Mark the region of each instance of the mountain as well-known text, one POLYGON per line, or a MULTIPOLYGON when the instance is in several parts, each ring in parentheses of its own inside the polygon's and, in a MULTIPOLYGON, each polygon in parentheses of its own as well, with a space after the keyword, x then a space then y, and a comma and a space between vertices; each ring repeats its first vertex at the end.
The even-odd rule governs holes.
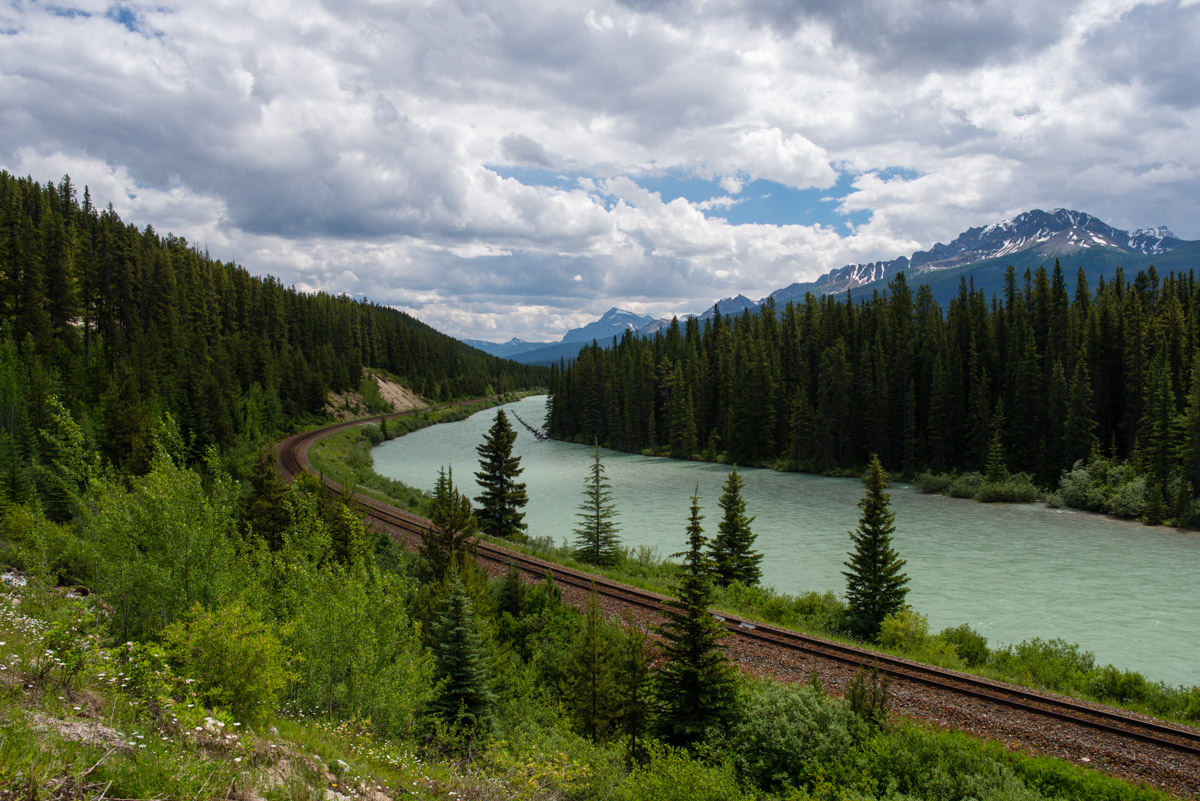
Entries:
POLYGON ((600 319, 579 328, 569 330, 562 338, 562 343, 575 342, 589 344, 593 341, 606 342, 614 336, 620 336, 626 330, 636 331, 656 321, 650 315, 641 315, 614 307, 605 312, 600 319))
POLYGON ((491 355, 503 358, 513 358, 518 354, 550 345, 555 343, 547 342, 529 342, 515 337, 504 343, 495 343, 483 340, 467 339, 462 340, 464 343, 491 355))
MULTIPOLYGON (((968 229, 948 244, 938 243, 927 250, 889 260, 846 265, 809 282, 794 283, 769 294, 779 307, 810 292, 815 295, 852 293, 864 297, 877 290, 882 291, 898 272, 905 272, 912 287, 929 283, 935 298, 943 304, 957 293, 960 280, 965 277, 987 293, 1002 291, 1006 269, 1012 265, 1019 275, 1060 259, 1069 285, 1073 287, 1077 270, 1082 269, 1093 284, 1101 277, 1109 278, 1119 267, 1130 273, 1154 265, 1161 271, 1191 269, 1200 265, 1200 241, 1181 240, 1164 226, 1128 232, 1114 227, 1087 213, 1064 209, 1044 210, 1035 209, 999 223, 968 229)), ((559 343, 528 343, 515 339, 503 344, 467 341, 482 350, 526 364, 553 364, 574 358, 580 348, 594 340, 605 346, 628 330, 649 337, 670 324, 671 318, 658 319, 613 307, 598 320, 567 332, 559 343)), ((722 315, 738 317, 745 309, 756 310, 761 304, 741 294, 715 302, 722 315)), ((699 315, 702 322, 714 316, 712 306, 699 315)))
POLYGON ((1053 263, 1054 259, 1067 257, 1070 275, 1085 262, 1108 265, 1115 258, 1128 270, 1146 266, 1155 259, 1192 244, 1177 237, 1166 227, 1140 229, 1131 233, 1111 226, 1089 214, 1065 209, 1046 211, 1035 209, 999 223, 968 229, 948 244, 938 243, 927 251, 920 251, 888 261, 846 265, 811 282, 797 283, 770 293, 779 305, 807 294, 837 294, 884 283, 901 271, 905 271, 911 285, 926 283, 942 285, 935 273, 953 273, 955 285, 964 267, 981 282, 990 283, 990 276, 980 276, 982 271, 999 269, 1000 273, 1010 264, 1019 269, 1053 263))

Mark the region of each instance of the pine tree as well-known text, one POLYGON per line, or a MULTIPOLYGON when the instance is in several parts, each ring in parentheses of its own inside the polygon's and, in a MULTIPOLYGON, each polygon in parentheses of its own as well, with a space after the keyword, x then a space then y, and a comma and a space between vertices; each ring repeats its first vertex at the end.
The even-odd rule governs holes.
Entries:
POLYGON ((431 703, 431 708, 446 721, 462 725, 474 736, 486 735, 494 723, 493 706, 495 700, 490 686, 491 678, 486 660, 483 641, 477 626, 471 601, 461 581, 455 576, 449 584, 448 593, 442 604, 433 627, 433 635, 436 679, 444 681, 440 694, 431 703))
POLYGON ((861 637, 874 639, 884 618, 902 608, 907 590, 908 577, 901 571, 905 563, 891 545, 891 536, 894 531, 894 515, 890 510, 890 495, 885 492, 887 485, 883 469, 878 457, 874 455, 863 481, 867 491, 858 505, 862 512, 857 532, 849 532, 855 548, 845 566, 850 569, 843 572, 847 579, 847 600, 852 626, 861 637))
POLYGON ((570 689, 567 700, 583 734, 593 740, 602 741, 609 739, 613 733, 620 714, 618 703, 616 676, 617 660, 616 643, 609 623, 599 604, 598 596, 593 585, 585 612, 583 626, 575 638, 571 648, 570 689))
POLYGON ((512 455, 512 447, 517 435, 508 420, 504 410, 500 409, 483 443, 477 447, 481 470, 475 474, 483 492, 475 498, 480 506, 477 516, 480 528, 486 535, 509 539, 520 538, 525 530, 524 515, 520 510, 528 501, 524 483, 515 481, 524 469, 520 467, 520 457, 512 455))
POLYGON ((616 510, 610 486, 605 476, 599 446, 595 445, 593 464, 585 481, 584 502, 579 505, 576 516, 581 522, 574 530, 576 537, 576 558, 585 563, 603 566, 615 564, 620 554, 618 530, 614 521, 616 510))
POLYGON ((424 561, 427 578, 433 581, 441 581, 446 577, 454 563, 465 555, 474 555, 473 537, 479 527, 471 509, 470 501, 454 487, 452 473, 442 469, 439 474, 435 487, 430 518, 432 525, 425 533, 419 551, 424 561))
POLYGON ((618 643, 616 705, 620 712, 620 727, 626 743, 626 762, 631 766, 644 758, 643 738, 649 717, 650 705, 649 689, 650 669, 649 639, 645 627, 630 618, 626 618, 618 643))
POLYGON ((655 692, 658 705, 657 726, 664 738, 675 745, 685 745, 699 740, 709 728, 719 723, 728 713, 734 702, 734 671, 721 644, 726 631, 708 610, 712 597, 711 565, 705 554, 705 539, 702 528, 698 493, 691 497, 690 517, 687 529, 689 548, 684 554, 683 576, 678 589, 678 599, 671 601, 662 614, 667 620, 656 628, 660 635, 663 660, 655 677, 655 692))
POLYGON ((738 582, 748 585, 757 584, 761 577, 760 563, 763 555, 754 551, 753 547, 756 536, 749 527, 755 517, 747 517, 745 513, 746 505, 741 493, 744 483, 735 466, 731 470, 723 488, 724 492, 719 501, 723 513, 717 536, 713 539, 709 553, 717 583, 722 586, 738 582))

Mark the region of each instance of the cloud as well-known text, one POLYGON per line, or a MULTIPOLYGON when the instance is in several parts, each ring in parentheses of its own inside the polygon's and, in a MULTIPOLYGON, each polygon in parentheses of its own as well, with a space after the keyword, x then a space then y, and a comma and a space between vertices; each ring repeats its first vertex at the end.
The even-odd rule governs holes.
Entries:
POLYGON ((1175 2, 984 0, 846 0, 651 0, 593 3, 457 0, 418 4, 301 0, 282 5, 170 0, 152 5, 81 0, 68 11, 21 0, 0 7, 0 167, 50 181, 66 173, 133 223, 183 235, 218 255, 301 287, 368 296, 464 335, 553 339, 613 305, 664 313, 696 311, 738 291, 754 297, 851 262, 892 258, 1032 207, 1074 206, 1124 227, 1165 224, 1186 238, 1200 237, 1200 95, 1196 86, 1200 5, 1175 2), (795 225, 732 224, 711 212, 738 204, 747 185, 759 179, 832 198, 795 209, 795 225), (686 188, 682 197, 656 191, 665 175, 686 188), (519 176, 538 171, 563 176, 545 187, 519 176), (808 217, 808 206, 838 211, 808 217))

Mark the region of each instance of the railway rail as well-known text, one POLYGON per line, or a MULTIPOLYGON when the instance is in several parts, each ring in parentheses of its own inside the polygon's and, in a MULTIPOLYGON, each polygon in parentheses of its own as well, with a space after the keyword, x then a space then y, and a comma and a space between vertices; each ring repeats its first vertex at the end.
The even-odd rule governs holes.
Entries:
MULTIPOLYGON (((730 635, 744 641, 802 654, 807 658, 830 661, 850 669, 874 668, 894 682, 907 683, 939 692, 1010 709, 1042 720, 1084 728, 1110 736, 1121 742, 1155 747, 1183 757, 1196 779, 1183 785, 1190 793, 1200 793, 1200 730, 1139 716, 1115 709, 1068 699, 955 671, 928 665, 728 615, 713 613, 727 627, 730 635)), ((619 605, 656 615, 670 601, 668 597, 544 560, 483 540, 477 541, 478 558, 497 565, 514 564, 526 574, 538 580, 550 572, 558 584, 597 594, 619 605)), ((303 471, 313 472, 307 453, 312 443, 328 434, 372 420, 343 423, 291 437, 278 444, 279 469, 289 478, 303 471)), ((410 539, 421 537, 431 524, 428 520, 362 495, 356 496, 370 520, 410 539)), ((322 475, 329 492, 342 494, 342 486, 322 475)))

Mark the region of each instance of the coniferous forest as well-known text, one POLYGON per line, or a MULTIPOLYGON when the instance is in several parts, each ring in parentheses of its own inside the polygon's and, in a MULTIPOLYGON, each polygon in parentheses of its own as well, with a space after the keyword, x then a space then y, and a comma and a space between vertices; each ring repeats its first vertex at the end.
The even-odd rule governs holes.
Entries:
POLYGON ((1195 498, 1200 484, 1200 368, 1196 347, 1200 324, 1200 285, 1193 274, 1159 276, 1153 269, 1091 285, 1081 269, 1070 287, 1058 262, 1019 276, 1010 267, 1002 296, 989 296, 963 281, 955 298, 943 309, 925 285, 912 290, 901 272, 885 292, 867 298, 811 296, 780 309, 769 303, 758 314, 677 321, 651 339, 627 335, 607 350, 594 344, 553 378, 548 422, 551 435, 620 449, 821 472, 859 472, 876 452, 887 469, 907 475, 979 472, 1000 483, 1012 474, 1053 491, 1067 504, 1156 521, 1196 522, 1195 498))
POLYGON ((97 439, 107 460, 140 472, 149 464, 151 426, 165 411, 173 414, 194 457, 211 445, 227 445, 236 440, 254 441, 284 428, 289 420, 323 410, 327 393, 359 388, 364 364, 393 373, 407 388, 432 401, 504 392, 541 383, 544 369, 515 364, 476 351, 399 311, 346 297, 298 292, 273 278, 259 279, 237 264, 216 260, 181 238, 125 224, 111 208, 97 209, 85 188, 82 199, 68 177, 44 185, 0 171, 0 461, 7 493, 23 494, 20 465, 36 462, 37 432, 48 425, 50 397, 55 396, 97 439))

